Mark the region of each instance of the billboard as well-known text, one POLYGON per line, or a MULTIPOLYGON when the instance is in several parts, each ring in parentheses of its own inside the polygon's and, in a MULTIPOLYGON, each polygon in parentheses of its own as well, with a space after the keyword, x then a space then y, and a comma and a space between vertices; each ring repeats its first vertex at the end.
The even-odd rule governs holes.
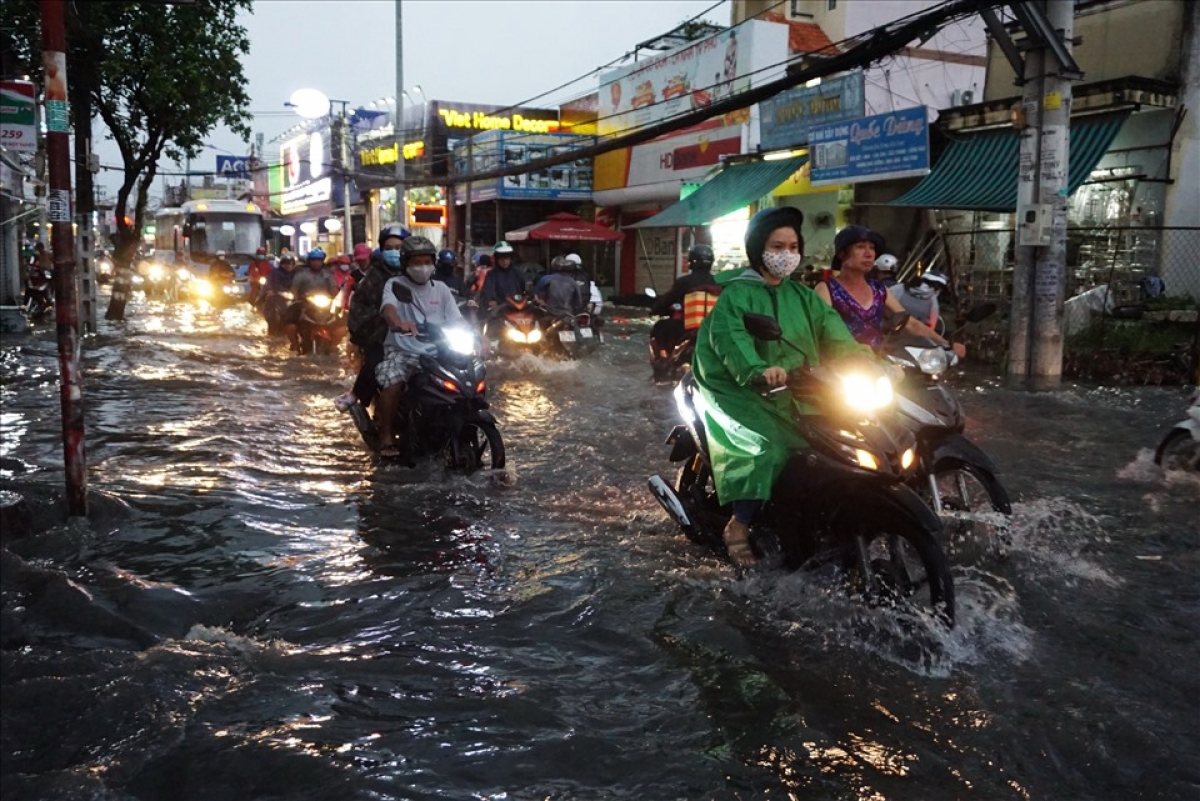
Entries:
POLYGON ((787 58, 787 25, 753 19, 737 28, 730 28, 659 57, 614 70, 601 78, 598 129, 601 136, 617 135, 705 107, 730 95, 783 76, 782 62, 787 58))
MULTIPOLYGON (((507 131, 493 131, 475 137, 470 149, 473 165, 468 165, 466 143, 460 144, 454 155, 456 172, 477 172, 523 164, 587 147, 594 143, 594 137, 565 134, 548 134, 536 135, 507 131)), ((591 200, 593 188, 593 172, 591 158, 583 158, 550 167, 472 184, 472 202, 497 199, 591 200)), ((465 184, 456 186, 456 203, 465 203, 465 184)))
POLYGON ((808 143, 809 128, 857 119, 865 115, 864 79, 861 70, 848 74, 826 79, 816 86, 800 86, 781 93, 760 103, 760 149, 765 150, 776 150, 796 147, 808 143))
POLYGON ((37 148, 37 140, 35 122, 35 88, 33 83, 27 81, 7 80, 0 82, 0 144, 10 151, 19 152, 35 152, 37 148))
POLYGON ((250 176, 250 156, 216 155, 216 174, 221 177, 248 180, 250 176))
POLYGON ((309 207, 330 201, 334 194, 334 172, 331 160, 331 131, 327 126, 301 134, 285 142, 280 149, 283 183, 280 205, 280 212, 285 215, 306 211, 309 207))
POLYGON ((928 111, 925 106, 913 108, 810 129, 811 186, 851 183, 927 175, 929 170, 928 127, 928 111))
POLYGON ((428 175, 432 178, 446 178, 450 171, 451 154, 471 137, 481 132, 494 131, 513 135, 513 139, 555 133, 559 131, 559 118, 557 110, 526 107, 509 108, 500 106, 434 100, 429 105, 429 112, 423 132, 422 141, 429 165, 428 175))

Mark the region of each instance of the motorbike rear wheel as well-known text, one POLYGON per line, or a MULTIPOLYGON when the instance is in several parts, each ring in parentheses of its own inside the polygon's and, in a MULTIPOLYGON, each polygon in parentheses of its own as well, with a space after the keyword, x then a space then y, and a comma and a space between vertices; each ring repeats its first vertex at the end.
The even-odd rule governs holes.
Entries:
POLYGON ((861 594, 871 606, 908 602, 919 604, 948 625, 954 626, 955 606, 953 582, 946 556, 934 533, 901 516, 878 514, 859 518, 858 531, 854 534, 854 551, 847 555, 844 566, 849 576, 852 590, 861 594))

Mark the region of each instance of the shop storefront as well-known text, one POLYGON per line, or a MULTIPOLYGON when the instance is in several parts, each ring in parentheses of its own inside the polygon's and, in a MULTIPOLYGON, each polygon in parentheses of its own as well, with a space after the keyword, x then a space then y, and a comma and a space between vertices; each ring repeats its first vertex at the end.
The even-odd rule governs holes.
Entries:
POLYGON ((360 208, 357 215, 351 207, 352 232, 346 232, 346 192, 350 193, 353 202, 354 184, 349 179, 340 154, 349 151, 341 146, 342 119, 335 119, 332 125, 327 122, 284 142, 280 150, 280 171, 281 185, 277 199, 280 218, 278 230, 285 243, 295 252, 302 253, 319 246, 329 254, 346 252, 347 233, 353 233, 353 241, 366 241, 366 234, 360 208))

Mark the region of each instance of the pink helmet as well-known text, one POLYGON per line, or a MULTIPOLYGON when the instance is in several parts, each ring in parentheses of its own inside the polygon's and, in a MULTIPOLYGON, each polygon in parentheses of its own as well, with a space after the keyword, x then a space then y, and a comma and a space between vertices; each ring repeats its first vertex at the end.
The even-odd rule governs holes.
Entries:
POLYGON ((365 243, 359 243, 354 246, 353 255, 355 260, 362 259, 369 259, 371 254, 371 247, 365 243))

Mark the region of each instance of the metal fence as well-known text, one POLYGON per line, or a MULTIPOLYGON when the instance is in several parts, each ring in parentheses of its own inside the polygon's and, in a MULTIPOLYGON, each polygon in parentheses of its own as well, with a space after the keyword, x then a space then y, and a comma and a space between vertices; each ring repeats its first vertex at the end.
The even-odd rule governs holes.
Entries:
MULTIPOLYGON (((1200 359, 1200 322, 1196 319, 1200 300, 1200 227, 1128 227, 1068 227, 1064 357, 1066 373, 1087 377, 1114 377, 1109 362, 1173 362, 1158 373, 1180 373, 1180 379, 1196 381, 1196 367, 1200 359)), ((1006 358, 1016 235, 1011 226, 931 233, 904 268, 911 274, 916 270, 918 259, 924 268, 937 266, 951 277, 954 303, 959 309, 983 302, 995 302, 1001 311, 975 333, 976 355, 999 364, 1006 358)))

